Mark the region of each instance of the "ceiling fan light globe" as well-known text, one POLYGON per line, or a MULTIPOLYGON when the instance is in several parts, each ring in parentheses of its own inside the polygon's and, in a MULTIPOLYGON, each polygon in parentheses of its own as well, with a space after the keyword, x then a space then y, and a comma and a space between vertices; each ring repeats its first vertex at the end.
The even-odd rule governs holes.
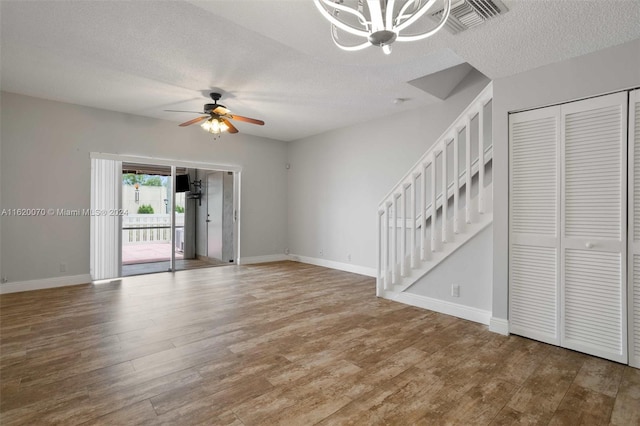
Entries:
POLYGON ((225 132, 229 130, 229 128, 226 123, 224 123, 221 119, 212 117, 200 126, 206 131, 213 134, 219 134, 225 132))

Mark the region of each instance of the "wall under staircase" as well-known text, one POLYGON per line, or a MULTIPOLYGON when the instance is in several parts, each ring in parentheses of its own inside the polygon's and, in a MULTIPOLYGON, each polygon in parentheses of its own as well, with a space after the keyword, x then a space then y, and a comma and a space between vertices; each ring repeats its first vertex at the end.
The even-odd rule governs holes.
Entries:
MULTIPOLYGON (((487 229, 492 223, 492 116, 492 83, 488 84, 442 135, 384 198, 378 207, 378 255, 377 292, 378 296, 488 324, 490 317, 490 305, 484 309, 475 302, 470 306, 456 301, 454 282, 433 282, 428 275, 442 276, 442 270, 462 268, 473 274, 473 253, 467 245, 473 242, 481 250, 485 244, 491 250, 491 236, 487 229), (447 299, 427 296, 433 286, 439 287, 436 293, 450 286, 451 297, 447 299)), ((467 287, 461 291, 478 293, 478 289, 471 289, 467 287)), ((489 301, 491 288, 488 284, 486 297, 489 301)), ((480 269, 491 266, 475 262, 480 269)), ((485 280, 492 274, 485 274, 485 280)))

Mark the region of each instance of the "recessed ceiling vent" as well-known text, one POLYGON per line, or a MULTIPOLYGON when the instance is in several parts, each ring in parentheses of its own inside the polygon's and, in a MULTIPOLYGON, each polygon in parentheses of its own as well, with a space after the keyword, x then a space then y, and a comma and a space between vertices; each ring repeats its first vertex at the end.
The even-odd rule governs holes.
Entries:
MULTIPOLYGON (((476 26, 507 12, 508 10, 504 4, 499 0, 461 0, 452 2, 450 15, 445 26, 451 33, 456 34, 476 26)), ((441 9, 436 12, 430 15, 435 21, 439 22, 444 11, 441 9)))

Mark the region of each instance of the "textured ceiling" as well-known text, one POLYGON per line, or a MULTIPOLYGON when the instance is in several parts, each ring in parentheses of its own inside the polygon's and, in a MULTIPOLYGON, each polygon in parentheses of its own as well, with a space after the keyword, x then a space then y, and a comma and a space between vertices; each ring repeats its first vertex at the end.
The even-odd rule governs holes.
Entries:
MULTIPOLYGON (((0 87, 5 91, 180 122, 195 117, 189 114, 167 113, 165 109, 201 110, 213 88, 224 93, 222 102, 235 113, 265 120, 264 128, 244 123, 236 125, 242 132, 282 140, 292 140, 441 101, 407 83, 466 61, 491 79, 505 76, 640 38, 640 0, 503 0, 511 11, 486 24, 454 36, 444 30, 426 41, 395 44, 389 57, 376 48, 351 53, 338 50, 330 40, 328 23, 321 17, 310 0, 112 1, 0 1, 0 87), (408 101, 394 105, 395 98, 402 98, 408 101)), ((202 131, 196 127, 184 131, 202 131)))

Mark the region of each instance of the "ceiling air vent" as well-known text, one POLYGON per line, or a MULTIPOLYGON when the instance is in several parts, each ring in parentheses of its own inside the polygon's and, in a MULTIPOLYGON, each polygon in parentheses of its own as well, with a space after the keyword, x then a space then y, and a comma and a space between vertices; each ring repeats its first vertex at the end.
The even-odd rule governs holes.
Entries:
MULTIPOLYGON (((461 0, 452 2, 450 15, 445 26, 451 33, 456 34, 465 30, 479 25, 487 21, 507 12, 508 10, 504 4, 498 0, 461 0)), ((430 15, 433 19, 439 22, 444 11, 441 9, 430 15)))

